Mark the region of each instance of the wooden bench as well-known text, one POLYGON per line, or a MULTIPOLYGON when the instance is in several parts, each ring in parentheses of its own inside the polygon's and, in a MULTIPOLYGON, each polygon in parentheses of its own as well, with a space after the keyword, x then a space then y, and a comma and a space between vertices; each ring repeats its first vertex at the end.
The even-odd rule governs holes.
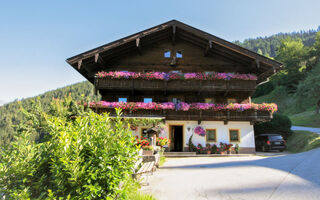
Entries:
POLYGON ((136 178, 140 177, 142 174, 151 173, 153 172, 155 164, 155 161, 146 162, 142 162, 142 159, 140 159, 136 162, 134 171, 133 176, 135 178, 136 178), (137 172, 136 170, 141 163, 142 165, 137 172))

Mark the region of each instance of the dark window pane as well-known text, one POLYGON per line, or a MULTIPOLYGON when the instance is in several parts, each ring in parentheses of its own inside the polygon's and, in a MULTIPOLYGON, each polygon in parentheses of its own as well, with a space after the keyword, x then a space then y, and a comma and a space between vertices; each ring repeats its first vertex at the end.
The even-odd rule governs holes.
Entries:
POLYGON ((182 58, 183 57, 182 52, 183 51, 177 51, 176 54, 176 58, 182 58))
POLYGON ((120 98, 119 97, 118 102, 127 102, 127 98, 120 98))
POLYGON ((207 141, 216 141, 216 130, 212 129, 208 129, 206 130, 207 136, 207 141))
POLYGON ((239 141, 239 131, 237 130, 231 130, 229 131, 230 137, 230 141, 239 141))
POLYGON ((171 52, 169 51, 165 51, 164 56, 166 58, 170 58, 171 56, 171 52))

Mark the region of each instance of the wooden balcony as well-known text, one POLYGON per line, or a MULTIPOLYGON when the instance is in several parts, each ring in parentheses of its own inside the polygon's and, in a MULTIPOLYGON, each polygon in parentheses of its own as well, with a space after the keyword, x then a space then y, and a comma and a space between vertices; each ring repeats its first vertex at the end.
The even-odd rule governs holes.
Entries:
MULTIPOLYGON (((249 121, 253 123, 256 122, 261 122, 270 121, 272 118, 272 113, 268 111, 251 110, 239 111, 229 111, 225 110, 223 111, 201 110, 178 111, 172 110, 138 110, 134 111, 124 110, 123 109, 122 114, 123 117, 143 117, 147 118, 156 117, 164 118, 166 120, 180 120, 213 121, 249 121)), ((115 116, 115 108, 108 108, 97 106, 91 108, 98 113, 109 112, 111 116, 115 116)))
POLYGON ((161 80, 154 80, 132 79, 117 79, 103 78, 95 77, 95 86, 97 90, 109 90, 146 91, 166 91, 175 92, 173 91, 188 92, 196 91, 199 92, 212 92, 221 91, 232 92, 232 91, 239 92, 237 91, 251 92, 255 91, 256 87, 256 81, 254 80, 200 80, 167 80, 169 81, 161 80))

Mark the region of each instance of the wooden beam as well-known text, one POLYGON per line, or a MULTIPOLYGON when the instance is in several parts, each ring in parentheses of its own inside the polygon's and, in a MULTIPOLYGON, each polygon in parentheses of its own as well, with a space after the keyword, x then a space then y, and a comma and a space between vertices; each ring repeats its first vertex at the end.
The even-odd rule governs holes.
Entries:
POLYGON ((106 62, 104 60, 100 55, 99 53, 96 53, 94 57, 94 62, 96 63, 98 63, 102 66, 106 66, 106 62))
POLYGON ((78 70, 80 70, 81 69, 82 61, 83 60, 79 60, 78 63, 78 70))
POLYGON ((173 29, 172 34, 172 44, 175 45, 176 35, 176 25, 173 25, 172 28, 173 29))
POLYGON ((136 38, 136 46, 138 50, 140 57, 142 54, 142 52, 140 42, 140 38, 136 38))
POLYGON ((260 68, 260 62, 257 58, 255 61, 256 63, 256 67, 259 68, 260 68))
MULTIPOLYGON (((214 50, 210 52, 213 52, 219 55, 227 57, 233 57, 236 61, 236 62, 240 62, 240 61, 247 66, 251 62, 248 57, 244 57, 244 56, 235 52, 229 51, 223 47, 219 47, 218 45, 212 45, 212 50, 214 50)), ((184 40, 202 48, 206 48, 207 43, 203 40, 202 39, 187 35, 181 31, 180 33, 179 31, 179 37, 184 40)), ((208 54, 210 53, 209 51, 208 54)), ((231 58, 227 58, 229 59, 231 58)))
POLYGON ((212 40, 209 40, 208 42, 208 46, 206 47, 204 55, 205 57, 208 56, 208 53, 211 48, 212 50, 212 40))

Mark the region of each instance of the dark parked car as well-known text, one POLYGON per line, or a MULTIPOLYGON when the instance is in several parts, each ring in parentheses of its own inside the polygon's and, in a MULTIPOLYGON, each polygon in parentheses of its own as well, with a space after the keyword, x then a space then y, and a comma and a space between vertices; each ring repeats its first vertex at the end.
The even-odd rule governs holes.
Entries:
POLYGON ((255 137, 255 141, 256 149, 259 150, 263 151, 274 150, 279 150, 280 152, 284 151, 286 147, 286 143, 282 136, 278 134, 262 134, 255 137))

